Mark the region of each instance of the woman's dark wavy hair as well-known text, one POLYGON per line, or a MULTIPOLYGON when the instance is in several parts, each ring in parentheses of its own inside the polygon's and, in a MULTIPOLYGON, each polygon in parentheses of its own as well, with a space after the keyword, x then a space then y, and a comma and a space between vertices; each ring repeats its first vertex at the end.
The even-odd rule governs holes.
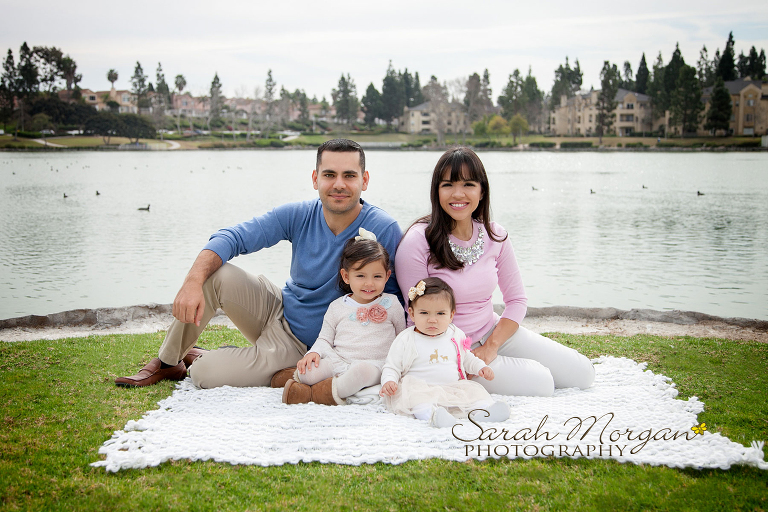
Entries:
MULTIPOLYGON (((448 296, 450 303, 452 312, 456 312, 456 302, 453 288, 440 278, 434 277, 429 277, 422 280, 425 282, 425 290, 423 294, 417 297, 412 301, 409 301, 409 307, 413 308, 415 303, 422 297, 430 295, 445 294, 448 296)), ((414 286, 414 287, 418 286, 418 281, 414 286)))
POLYGON ((343 269, 349 272, 352 270, 357 270, 375 261, 381 261, 386 270, 391 270, 391 264, 390 257, 387 250, 379 242, 372 240, 356 240, 352 238, 345 243, 340 261, 337 282, 338 287, 346 294, 352 293, 351 287, 342 279, 340 270, 343 269))
POLYGON ((431 204, 431 213, 415 221, 414 224, 421 223, 427 223, 425 234, 430 250, 430 258, 429 262, 439 268, 447 268, 451 270, 458 270, 464 267, 463 263, 457 259, 449 245, 449 235, 455 227, 455 221, 441 207, 439 197, 439 187, 447 170, 449 173, 449 181, 454 182, 463 180, 468 181, 476 181, 480 183, 482 195, 477 208, 472 213, 472 218, 482 223, 488 236, 494 241, 499 242, 507 238, 498 238, 491 228, 490 223, 491 218, 489 182, 482 162, 473 150, 467 147, 459 146, 447 150, 439 159, 434 169, 431 182, 430 196, 431 204))

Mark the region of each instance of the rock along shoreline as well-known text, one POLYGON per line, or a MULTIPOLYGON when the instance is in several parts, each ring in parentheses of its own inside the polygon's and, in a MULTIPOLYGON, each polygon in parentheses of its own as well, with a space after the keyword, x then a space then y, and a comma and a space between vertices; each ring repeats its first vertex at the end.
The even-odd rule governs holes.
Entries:
MULTIPOLYGON (((626 336, 641 334, 668 336, 714 337, 735 340, 753 340, 768 343, 768 321, 742 318, 723 318, 697 312, 683 311, 660 311, 647 309, 585 308, 565 306, 530 308, 522 325, 536 332, 559 332, 573 334, 608 334, 626 336)), ((16 341, 45 340, 111 334, 140 334, 166 330, 172 319, 171 304, 145 304, 125 307, 71 310, 48 315, 32 315, 0 320, 0 341, 11 342, 16 341)), ((223 325, 234 328, 229 318, 220 311, 212 320, 211 325, 223 325)), ((503 310, 503 305, 494 306, 498 314, 503 310)))

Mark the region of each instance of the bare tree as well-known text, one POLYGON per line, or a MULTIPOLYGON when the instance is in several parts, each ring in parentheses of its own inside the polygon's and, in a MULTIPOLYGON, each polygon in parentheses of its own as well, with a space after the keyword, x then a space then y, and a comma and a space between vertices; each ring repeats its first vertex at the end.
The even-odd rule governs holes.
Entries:
POLYGON ((440 146, 444 145, 444 138, 447 127, 447 123, 449 115, 449 104, 448 89, 445 83, 441 84, 433 74, 428 84, 424 86, 423 91, 425 97, 430 103, 429 111, 431 116, 432 126, 437 135, 437 145, 440 146))

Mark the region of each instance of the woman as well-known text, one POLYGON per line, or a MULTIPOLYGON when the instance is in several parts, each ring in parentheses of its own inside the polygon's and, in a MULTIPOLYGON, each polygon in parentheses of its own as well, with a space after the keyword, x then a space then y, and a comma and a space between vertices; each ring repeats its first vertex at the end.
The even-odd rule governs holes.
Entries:
POLYGON ((483 164, 471 148, 459 147, 445 151, 435 166, 431 184, 431 213, 415 222, 405 234, 397 250, 395 262, 397 280, 405 298, 410 287, 425 277, 440 277, 455 290, 457 306, 453 322, 476 342, 472 346, 473 353, 487 363, 497 376, 493 381, 475 377, 491 393, 533 396, 551 396, 556 388, 577 387, 588 388, 594 380, 594 370, 589 360, 574 350, 519 326, 527 311, 527 300, 512 246, 505 229, 490 220, 489 184, 483 164), (492 295, 498 285, 501 290, 506 308, 500 318, 493 310, 492 295))

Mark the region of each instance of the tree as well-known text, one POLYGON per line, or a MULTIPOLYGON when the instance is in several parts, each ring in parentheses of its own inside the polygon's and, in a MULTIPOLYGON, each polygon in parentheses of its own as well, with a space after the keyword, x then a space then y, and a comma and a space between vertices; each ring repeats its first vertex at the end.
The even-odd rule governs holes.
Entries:
POLYGON ((712 85, 714 80, 714 69, 710 60, 709 61, 708 52, 706 46, 703 46, 700 52, 700 56, 697 62, 697 76, 700 83, 701 87, 708 87, 712 85))
POLYGON ((631 91, 635 91, 635 81, 633 77, 633 73, 630 61, 625 61, 623 67, 623 78, 621 82, 621 88, 631 91))
POLYGON ((97 113, 89 118, 85 124, 85 131, 93 134, 102 136, 104 143, 108 145, 112 137, 124 132, 121 119, 122 117, 110 112, 106 112, 102 111, 97 113))
POLYGON ((739 78, 744 78, 749 76, 749 58, 741 51, 737 59, 737 62, 736 66, 739 78))
POLYGON ((294 100, 297 104, 299 112, 298 120, 302 123, 309 124, 309 100, 305 92, 305 91, 297 89, 293 94, 294 100))
POLYGON ((143 69, 139 62, 137 61, 131 81, 132 87, 132 94, 136 97, 137 105, 139 109, 145 108, 143 109, 149 108, 150 105, 147 96, 149 89, 147 83, 147 76, 144 74, 143 69))
POLYGON ((209 100, 209 111, 207 121, 208 130, 211 131, 211 125, 221 122, 221 112, 223 105, 223 99, 221 93, 222 86, 217 73, 216 72, 211 82, 209 100))
POLYGON ((56 83, 59 79, 63 78, 61 70, 62 64, 63 54, 61 50, 55 47, 37 46, 33 48, 33 57, 39 72, 39 80, 40 84, 46 92, 55 92, 57 88, 56 83))
POLYGON ((488 69, 486 68, 483 73, 481 85, 481 97, 487 109, 491 109, 493 106, 492 94, 492 90, 490 86, 490 77, 488 69))
POLYGON ((24 123, 26 115, 27 106, 31 100, 39 91, 39 78, 38 69, 34 61, 34 54, 24 41, 20 49, 19 56, 19 62, 17 70, 18 80, 18 85, 16 93, 16 97, 19 104, 19 122, 22 132, 24 129, 24 123))
POLYGON ((265 83, 264 103, 265 105, 265 118, 263 134, 263 138, 268 138, 271 126, 274 121, 275 107, 275 91, 276 83, 273 79, 271 69, 269 69, 265 83))
POLYGON ((605 61, 600 74, 601 82, 601 90, 597 98, 596 130, 599 137, 599 143, 602 144, 602 139, 603 135, 609 132, 612 126, 616 115, 615 112, 617 105, 616 97, 621 79, 616 65, 611 65, 609 61, 605 61))
POLYGON ((107 78, 108 80, 111 84, 111 88, 114 88, 114 84, 118 79, 118 72, 114 69, 110 69, 107 74, 107 78))
POLYGON ((671 107, 670 111, 672 124, 681 126, 683 135, 697 130, 702 112, 705 107, 701 101, 702 91, 696 75, 696 69, 691 66, 684 65, 680 70, 678 79, 671 98, 671 107))
POLYGON ((498 104, 501 108, 501 114, 506 120, 511 120, 514 115, 520 113, 524 108, 526 102, 523 91, 523 78, 518 69, 515 69, 513 73, 509 75, 508 82, 503 92, 498 98, 498 104))
POLYGON ((481 82, 480 76, 476 73, 474 73, 467 78, 465 87, 466 91, 463 101, 466 109, 468 122, 472 124, 482 118, 485 113, 484 97, 482 97, 481 82))
POLYGON ((372 82, 370 83, 361 101, 362 106, 362 110, 365 114, 364 118, 364 122, 367 126, 372 127, 375 125, 375 120, 382 117, 382 100, 381 95, 372 82))
POLYGON ((738 78, 736 68, 733 33, 730 32, 724 51, 718 62, 716 70, 716 74, 722 78, 724 82, 736 80, 738 78))
MULTIPOLYGON (((184 76, 178 73, 174 80, 175 89, 180 95, 186 86, 186 80, 184 76)), ((181 110, 182 112, 181 106, 177 101, 175 106, 177 111, 177 130, 180 135, 181 133, 180 122, 181 110)))
POLYGON ((649 72, 646 61, 645 55, 643 52, 641 59, 636 75, 636 92, 641 94, 645 94, 648 88, 649 72))
POLYGON ((445 84, 441 84, 435 76, 432 76, 428 84, 424 86, 423 93, 430 104, 429 109, 433 127, 437 134, 437 145, 440 146, 444 145, 444 136, 447 129, 447 123, 449 115, 449 104, 447 88, 445 84))
POLYGON ((657 59, 653 66, 653 72, 648 85, 647 93, 651 100, 652 110, 652 118, 657 119, 665 116, 665 112, 668 108, 668 99, 666 91, 664 87, 664 80, 665 68, 661 52, 659 52, 657 59))
POLYGON ((405 104, 405 90, 399 76, 395 71, 390 60, 386 74, 383 80, 381 97, 382 105, 381 118, 386 122, 388 127, 391 127, 394 120, 399 119, 402 115, 405 104))
POLYGON ((165 115, 166 110, 170 104, 170 89, 165 79, 161 64, 159 62, 156 72, 156 85, 155 94, 153 98, 153 118, 156 126, 160 131, 162 141, 164 137, 165 115))
POLYGON ((710 97, 709 108, 706 117, 705 129, 710 130, 716 135, 719 130, 723 130, 726 136, 730 125, 730 121, 732 110, 732 103, 731 96, 721 77, 715 78, 715 83, 710 97))
MULTIPOLYGON (((529 121, 529 125, 541 133, 543 127, 543 120, 545 109, 544 92, 539 89, 537 83, 536 79, 532 74, 531 66, 522 84, 522 90, 525 101, 525 118, 529 121)), ((526 128, 526 132, 531 128, 526 128)))
POLYGON ((750 77, 754 80, 762 80, 766 73, 766 59, 764 49, 761 49, 760 54, 759 54, 754 46, 752 46, 749 52, 747 63, 746 76, 750 77))
POLYGON ((513 136, 513 144, 517 145, 516 144, 516 139, 518 135, 522 137, 523 133, 527 133, 529 129, 529 125, 527 121, 524 117, 517 113, 512 119, 509 124, 509 128, 513 136))
POLYGON ((18 71, 15 62, 12 50, 9 48, 6 59, 3 64, 3 72, 0 78, 0 116, 2 119, 4 131, 7 127, 6 123, 12 119, 14 110, 14 101, 18 93, 19 82, 18 71))
POLYGON ((677 43, 669 63, 664 70, 664 88, 665 94, 664 99, 666 100, 664 106, 665 110, 670 109, 670 104, 672 92, 675 90, 679 75, 682 68, 686 65, 679 47, 677 43))
POLYGON ((561 96, 565 95, 567 98, 571 98, 580 90, 582 83, 583 75, 580 69, 580 65, 578 60, 576 60, 574 69, 570 67, 567 55, 565 65, 560 65, 555 71, 555 79, 551 93, 551 97, 550 110, 554 110, 555 107, 561 103, 561 96))
POLYGON ((82 80, 82 74, 77 74, 77 65, 73 59, 68 55, 67 55, 62 58, 61 65, 61 71, 62 77, 65 81, 66 90, 71 91, 74 87, 76 91, 79 91, 78 83, 82 80))
POLYGON ((333 104, 336 110, 336 117, 342 124, 351 125, 357 118, 357 113, 359 109, 359 103, 356 92, 356 86, 348 73, 346 77, 342 74, 338 83, 338 89, 333 89, 332 94, 333 104))
POLYGON ((471 124, 474 135, 479 137, 488 136, 488 125, 489 119, 485 117, 471 124))
POLYGON ((135 114, 124 114, 119 117, 121 121, 119 135, 126 137, 133 141, 134 144, 138 144, 139 138, 153 139, 156 135, 155 130, 151 122, 143 116, 135 114))
POLYGON ((510 133, 510 126, 506 119, 501 116, 497 115, 493 115, 490 119, 487 124, 487 133, 490 135, 495 135, 497 138, 503 135, 506 135, 510 133))

